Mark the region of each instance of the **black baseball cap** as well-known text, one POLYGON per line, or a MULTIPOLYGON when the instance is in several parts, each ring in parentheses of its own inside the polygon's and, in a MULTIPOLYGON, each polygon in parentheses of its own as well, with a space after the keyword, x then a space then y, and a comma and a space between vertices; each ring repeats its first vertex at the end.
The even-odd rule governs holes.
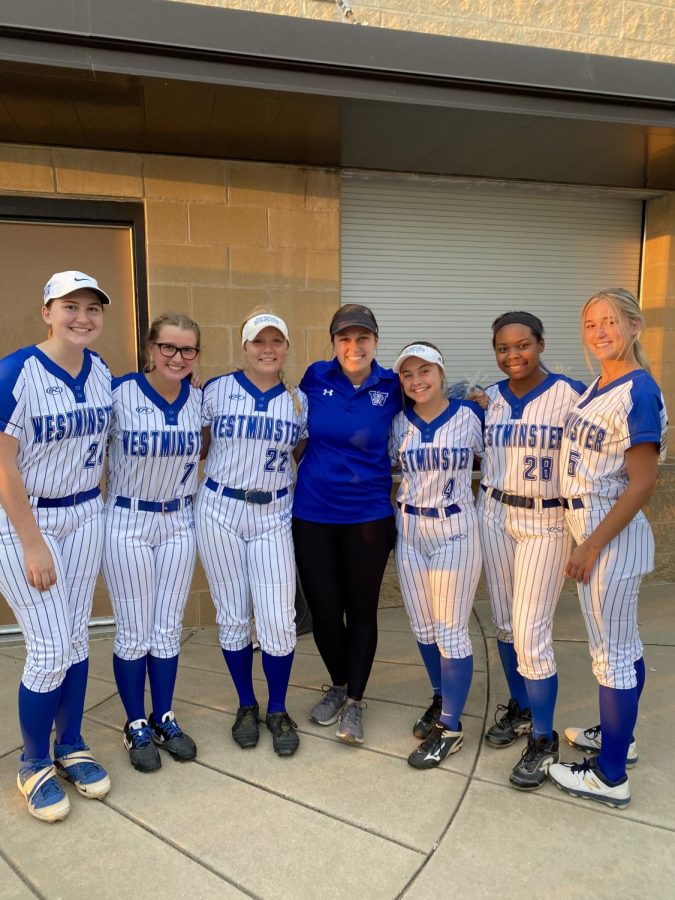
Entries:
POLYGON ((378 334, 378 328, 377 323, 373 315, 363 307, 354 304, 346 306, 335 314, 330 326, 330 331, 331 337, 343 330, 350 327, 359 327, 364 328, 377 336, 378 334))

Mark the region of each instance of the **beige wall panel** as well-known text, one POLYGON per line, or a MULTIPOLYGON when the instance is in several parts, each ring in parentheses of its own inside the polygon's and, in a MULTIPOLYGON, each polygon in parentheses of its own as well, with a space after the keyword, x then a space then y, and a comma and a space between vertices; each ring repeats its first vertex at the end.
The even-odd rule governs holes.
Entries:
MULTIPOLYGON (((538 0, 352 0, 353 21, 365 26, 452 36, 656 61, 675 62, 675 4, 671 0, 538 0)), ((327 0, 187 0, 200 5, 268 13, 344 23, 346 27, 351 27, 337 5, 327 0)))

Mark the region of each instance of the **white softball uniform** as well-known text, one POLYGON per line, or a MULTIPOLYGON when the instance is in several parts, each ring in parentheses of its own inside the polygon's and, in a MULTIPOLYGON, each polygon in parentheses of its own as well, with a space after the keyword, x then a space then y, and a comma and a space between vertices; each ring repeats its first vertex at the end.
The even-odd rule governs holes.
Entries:
MULTIPOLYGON (((662 393, 653 378, 643 369, 638 369, 601 388, 597 379, 565 418, 560 465, 561 492, 568 502, 566 518, 575 541, 579 544, 595 530, 628 485, 625 451, 641 443, 655 443, 665 457, 668 421, 662 393)), ((593 672, 601 685, 625 690, 636 686, 634 662, 643 656, 643 647, 638 634, 637 603, 641 577, 654 568, 654 541, 652 531, 643 512, 639 511, 635 517, 601 552, 588 584, 578 584, 578 594, 588 633, 593 672)))
POLYGON ((143 373, 133 373, 112 381, 113 410, 108 460, 103 571, 116 619, 115 654, 125 660, 139 659, 149 653, 160 658, 171 658, 178 654, 184 612, 196 558, 196 546, 193 501, 197 486, 199 457, 202 444, 202 392, 183 380, 178 398, 171 404, 154 390, 143 373))
POLYGON ((392 424, 389 447, 391 461, 401 467, 401 481, 397 496, 397 535, 395 558, 402 594, 415 636, 420 643, 437 645, 445 658, 465 658, 473 653, 469 633, 469 619, 481 568, 481 558, 477 519, 471 487, 471 477, 474 454, 483 451, 483 412, 475 403, 452 399, 447 410, 429 424, 411 410, 405 410, 397 415, 392 424))
POLYGON ((240 370, 211 380, 204 387, 203 414, 211 429, 211 443, 205 465, 205 478, 198 491, 196 513, 198 547, 216 607, 221 647, 228 650, 244 649, 252 640, 252 614, 255 614, 258 639, 263 650, 273 656, 285 656, 295 648, 295 608, 296 572, 291 530, 293 474, 292 452, 299 440, 307 437, 307 398, 297 389, 302 411, 296 414, 291 396, 282 384, 262 393, 240 370))
POLYGON ((34 345, 20 350, 0 361, 0 430, 18 441, 17 464, 39 527, 53 557, 58 581, 49 591, 40 592, 27 584, 22 546, 4 510, 0 509, 0 588, 15 615, 26 642, 27 654, 22 681, 33 692, 51 692, 61 684, 69 667, 88 657, 88 627, 94 587, 100 566, 103 532, 99 484, 111 413, 111 375, 101 357, 85 349, 82 371, 74 378, 34 345))
POLYGON ((561 375, 548 373, 540 385, 521 398, 512 393, 507 379, 487 388, 489 406, 486 412, 485 443, 478 503, 479 522, 485 577, 498 639, 515 644, 520 674, 531 680, 545 680, 556 672, 552 643, 552 620, 564 579, 564 567, 571 551, 571 538, 566 527, 560 492, 558 472, 563 423, 568 412, 585 389, 584 385, 561 375))

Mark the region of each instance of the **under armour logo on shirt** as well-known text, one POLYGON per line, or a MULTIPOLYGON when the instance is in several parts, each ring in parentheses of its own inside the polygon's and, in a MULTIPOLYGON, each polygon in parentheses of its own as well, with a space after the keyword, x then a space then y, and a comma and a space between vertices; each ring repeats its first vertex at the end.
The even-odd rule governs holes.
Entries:
POLYGON ((388 393, 377 391, 369 391, 371 402, 373 406, 378 406, 383 407, 388 397, 388 393))
POLYGON ((323 394, 324 396, 328 395, 329 396, 333 396, 334 390, 335 389, 323 389, 323 394))

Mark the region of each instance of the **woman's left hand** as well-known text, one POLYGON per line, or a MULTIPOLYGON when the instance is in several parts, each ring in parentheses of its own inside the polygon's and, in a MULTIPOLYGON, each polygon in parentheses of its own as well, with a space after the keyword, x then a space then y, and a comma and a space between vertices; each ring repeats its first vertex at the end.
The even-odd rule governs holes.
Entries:
POLYGON ((585 542, 574 549, 568 562, 565 568, 565 574, 580 583, 588 584, 592 570, 596 563, 601 551, 585 542))

